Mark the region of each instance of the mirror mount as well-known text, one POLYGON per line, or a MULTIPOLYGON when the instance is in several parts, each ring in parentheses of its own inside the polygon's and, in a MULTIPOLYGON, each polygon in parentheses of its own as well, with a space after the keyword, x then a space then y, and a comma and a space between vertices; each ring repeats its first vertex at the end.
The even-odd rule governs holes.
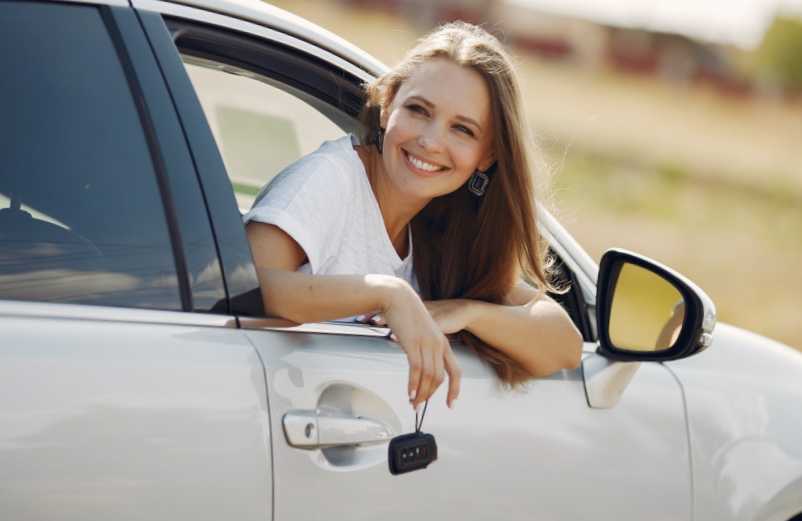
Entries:
POLYGON ((624 362, 614 361, 597 354, 593 353, 584 357, 581 364, 585 392, 587 403, 591 408, 608 409, 616 405, 640 366, 640 362, 624 362))

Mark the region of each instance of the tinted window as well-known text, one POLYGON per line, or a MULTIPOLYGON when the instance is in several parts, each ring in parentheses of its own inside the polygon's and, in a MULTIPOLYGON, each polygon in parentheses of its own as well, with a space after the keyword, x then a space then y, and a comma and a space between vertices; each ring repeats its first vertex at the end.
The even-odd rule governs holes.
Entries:
POLYGON ((98 9, 90 6, 5 2, 0 5, 0 48, 8 50, 0 55, 0 112, 3 116, 0 135, 0 298, 174 309, 181 309, 174 259, 152 161, 134 101, 115 47, 98 9))

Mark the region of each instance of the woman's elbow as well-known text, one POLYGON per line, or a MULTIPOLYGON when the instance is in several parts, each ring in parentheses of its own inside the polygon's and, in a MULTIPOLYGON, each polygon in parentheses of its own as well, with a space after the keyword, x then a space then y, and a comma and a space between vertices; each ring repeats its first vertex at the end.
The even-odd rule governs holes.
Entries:
POLYGON ((563 369, 575 369, 579 367, 582 357, 583 342, 584 340, 581 334, 574 324, 571 321, 564 348, 565 360, 563 369))
POLYGON ((551 352, 551 356, 540 356, 526 364, 525 368, 532 377, 543 377, 548 376, 561 370, 573 370, 579 367, 581 362, 583 339, 581 335, 572 322, 569 322, 569 326, 555 336, 554 350, 551 352))

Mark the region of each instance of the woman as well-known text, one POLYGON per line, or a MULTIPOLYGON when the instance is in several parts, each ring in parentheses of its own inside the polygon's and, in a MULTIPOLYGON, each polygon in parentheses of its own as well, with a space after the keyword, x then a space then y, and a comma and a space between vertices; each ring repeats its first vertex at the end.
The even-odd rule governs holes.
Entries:
POLYGON ((367 100, 362 116, 366 131, 359 145, 350 136, 328 143, 286 169, 265 189, 245 218, 267 313, 305 323, 365 314, 388 326, 406 353, 410 367, 407 393, 416 410, 449 375, 448 404, 451 408, 459 392, 460 370, 445 334, 458 334, 510 386, 531 378, 578 366, 582 339, 565 311, 544 293, 548 288, 543 241, 538 234, 519 87, 510 61, 497 39, 477 26, 451 22, 422 39, 397 66, 367 87, 367 100), (535 283, 537 290, 522 281, 522 276, 535 283))

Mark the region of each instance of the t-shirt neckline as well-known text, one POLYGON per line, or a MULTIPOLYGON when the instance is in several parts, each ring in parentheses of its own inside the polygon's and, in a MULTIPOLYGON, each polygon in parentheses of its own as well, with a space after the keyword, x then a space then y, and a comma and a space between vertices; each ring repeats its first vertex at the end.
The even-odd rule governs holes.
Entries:
POLYGON ((411 228, 410 224, 407 226, 408 234, 408 251, 406 256, 402 259, 395 248, 387 232, 386 228, 377 198, 369 181, 368 174, 362 161, 354 147, 360 144, 358 139, 354 134, 350 134, 343 141, 346 145, 349 152, 348 157, 358 165, 358 169, 361 174, 361 182, 365 183, 370 195, 371 205, 378 220, 380 222, 383 233, 381 234, 384 240, 384 245, 392 254, 399 267, 404 265, 411 261, 413 252, 413 246, 411 228))

